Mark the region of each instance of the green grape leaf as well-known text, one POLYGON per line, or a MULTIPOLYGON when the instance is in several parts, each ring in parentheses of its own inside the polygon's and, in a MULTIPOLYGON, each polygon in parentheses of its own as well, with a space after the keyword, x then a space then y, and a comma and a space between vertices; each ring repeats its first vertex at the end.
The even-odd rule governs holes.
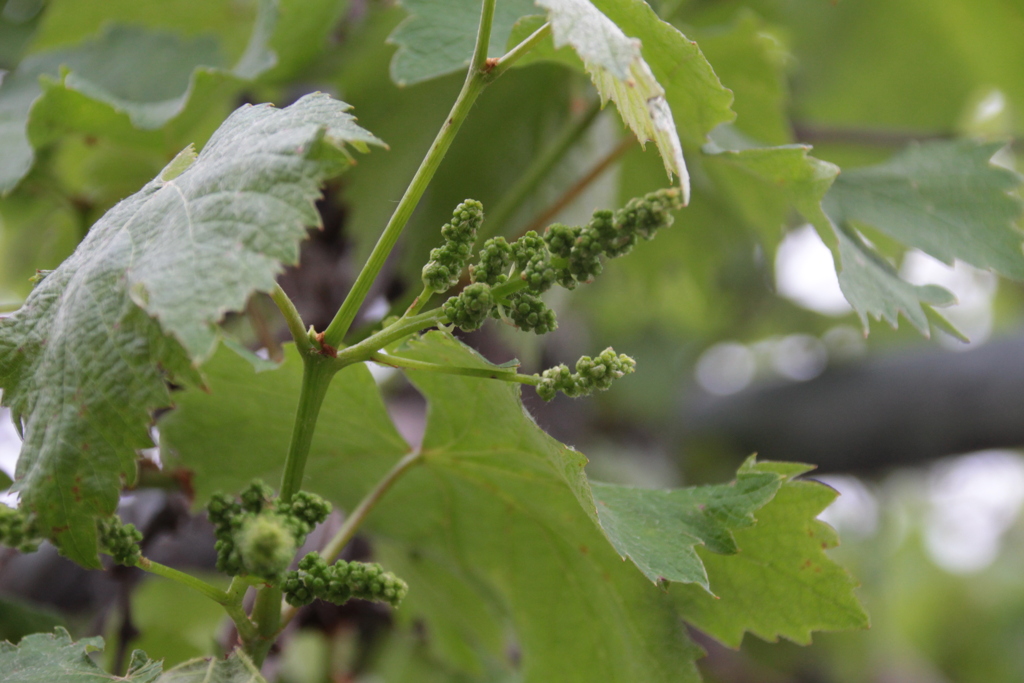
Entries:
MULTIPOLYGON (((832 164, 809 156, 810 147, 802 145, 790 145, 766 148, 755 147, 737 150, 723 150, 714 142, 704 147, 707 170, 719 188, 729 193, 733 208, 744 220, 756 227, 771 254, 781 238, 792 208, 796 208, 808 220, 817 223, 826 222, 820 206, 822 199, 839 173, 839 168, 832 164)), ((720 128, 713 137, 719 141, 719 132, 720 128)))
POLYGON ((957 259, 1011 278, 1024 279, 1024 233, 1014 225, 1021 215, 1022 202, 1008 193, 1020 187, 1022 179, 1017 173, 991 164, 990 159, 1003 145, 999 143, 981 143, 969 140, 914 144, 884 163, 864 168, 844 170, 826 196, 823 208, 836 224, 866 224, 907 245, 921 250, 948 264, 957 259))
MULTIPOLYGON (((430 410, 423 444, 424 464, 396 485, 390 505, 380 509, 372 527, 387 538, 400 538, 415 552, 443 558, 491 589, 510 614, 523 654, 525 681, 577 680, 632 681, 697 680, 693 660, 698 652, 678 629, 659 592, 616 555, 596 527, 596 508, 584 471, 585 457, 545 435, 522 409, 517 386, 498 382, 411 371, 408 376, 426 397, 430 410)), ((434 332, 409 342, 401 354, 418 360, 471 367, 495 367, 448 335, 434 332)))
POLYGON ((110 23, 143 27, 155 31, 165 31, 185 36, 214 35, 231 64, 237 62, 253 40, 253 26, 267 9, 265 0, 249 0, 242 5, 236 0, 207 0, 199 4, 192 0, 162 0, 158 2, 140 2, 136 0, 108 0, 98 3, 87 0, 48 0, 36 35, 31 46, 32 53, 73 46, 92 39, 103 32, 110 23))
POLYGON ((774 640, 781 636, 801 644, 810 643, 812 630, 839 630, 866 628, 869 621, 854 593, 855 583, 846 571, 828 557, 825 551, 837 545, 838 539, 833 529, 815 518, 837 497, 835 490, 816 482, 791 479, 809 468, 779 463, 758 463, 752 467, 758 471, 776 472, 788 479, 770 502, 757 512, 757 525, 733 532, 740 553, 723 555, 697 549, 707 568, 712 595, 695 585, 674 585, 670 590, 687 621, 727 645, 738 647, 745 631, 765 639, 774 640))
POLYGON ((199 659, 184 663, 165 672, 154 683, 266 683, 259 670, 247 656, 241 650, 235 650, 226 660, 218 657, 199 659))
POLYGON ((835 237, 833 251, 837 266, 839 284, 844 295, 857 312, 866 332, 869 324, 869 316, 886 321, 894 328, 898 325, 898 316, 901 312, 926 338, 930 333, 929 320, 941 326, 945 321, 931 307, 952 305, 956 301, 955 296, 947 290, 937 285, 914 285, 903 280, 893 266, 873 248, 854 230, 848 226, 832 224, 832 231, 835 237))
POLYGON ((128 671, 123 677, 108 674, 98 667, 87 654, 103 648, 103 639, 99 637, 86 638, 74 643, 65 628, 57 627, 53 634, 40 633, 27 636, 16 646, 6 642, 0 642, 0 667, 5 683, 96 683, 100 681, 126 681, 132 683, 152 683, 159 678, 162 667, 161 662, 151 660, 138 650, 133 653, 128 671))
MULTIPOLYGON (((673 114, 662 87, 642 55, 640 40, 629 36, 588 0, 537 0, 537 4, 547 10, 556 49, 569 45, 579 54, 603 101, 613 100, 624 121, 642 144, 649 140, 654 140, 670 179, 675 173, 683 190, 684 203, 689 201, 689 179, 673 114)), ((660 22, 655 15, 649 23, 660 22)), ((643 12, 638 4, 633 10, 643 12)), ((652 14, 653 10, 641 3, 652 14)))
MULTIPOLYGON (((421 450, 424 460, 397 482, 367 520, 367 530, 383 538, 390 557, 404 553, 404 563, 429 562, 429 568, 409 573, 411 594, 439 583, 416 584, 417 577, 451 568, 446 582, 467 581, 471 587, 461 591, 448 587, 449 594, 487 594, 515 634, 525 681, 579 680, 632 681, 698 681, 694 660, 700 653, 682 631, 666 596, 614 552, 596 525, 597 512, 583 469, 586 458, 545 435, 522 409, 518 386, 489 380, 419 372, 408 374, 429 402, 428 424, 421 450)), ((161 427, 161 446, 172 449, 184 463, 221 459, 243 463, 267 443, 278 444, 274 417, 281 405, 294 406, 294 394, 276 401, 263 393, 240 408, 236 405, 271 376, 287 371, 295 388, 301 369, 287 363, 279 370, 256 375, 251 371, 229 383, 210 375, 209 393, 189 392, 181 398, 172 426, 161 427)), ((374 453, 358 458, 336 451, 328 461, 333 471, 325 472, 314 444, 306 479, 309 488, 349 510, 396 461, 400 454, 374 453)), ((429 634, 435 610, 440 609, 447 648, 441 654, 449 664, 467 659, 449 646, 458 633, 471 646, 479 642, 479 615, 462 621, 450 618, 448 602, 412 599, 401 618, 421 621, 429 634)), ((448 335, 433 331, 397 352, 418 360, 488 368, 494 367, 448 335)), ((352 418, 327 398, 320 416, 321 429, 352 418)))
MULTIPOLYGON (((31 55, 0 85, 0 146, 7 151, 0 160, 0 194, 8 193, 19 183, 34 163, 36 149, 54 137, 31 131, 33 111, 44 95, 44 87, 39 80, 57 81, 65 88, 95 102, 91 117, 75 110, 59 110, 48 118, 52 127, 55 122, 63 129, 75 128, 74 120, 82 121, 89 133, 106 133, 105 122, 119 113, 127 117, 131 127, 145 131, 159 129, 182 114, 191 100, 201 74, 218 76, 220 89, 229 80, 240 82, 254 78, 274 65, 276 58, 267 46, 276 22, 276 4, 269 0, 262 0, 250 43, 235 67, 227 69, 218 42, 207 35, 187 40, 176 34, 133 26, 109 25, 98 37, 71 48, 63 48, 31 55), (69 113, 75 115, 70 121, 64 117, 69 113)), ((50 110, 60 108, 51 103, 50 110)), ((130 132, 119 137, 132 137, 130 132)))
POLYGON ((28 133, 30 112, 43 93, 39 77, 46 76, 52 80, 61 76, 62 69, 67 70, 66 87, 81 93, 89 99, 106 103, 112 110, 124 112, 137 128, 158 128, 179 113, 190 95, 192 71, 202 66, 219 67, 223 60, 216 42, 208 38, 183 39, 174 34, 154 32, 134 27, 112 26, 96 39, 73 48, 38 54, 25 59, 0 87, 0 139, 6 152, 0 162, 0 192, 9 192, 31 168, 36 154, 28 133))
POLYGON ((755 524, 754 512, 770 500, 781 485, 780 477, 774 473, 757 470, 752 461, 739 470, 736 481, 730 484, 663 490, 641 489, 595 482, 591 484, 601 525, 612 544, 624 559, 629 557, 652 582, 663 585, 671 582, 694 583, 708 589, 708 576, 694 546, 701 545, 716 553, 733 554, 738 551, 732 532, 755 524))
POLYGON ((627 35, 640 40, 642 44, 643 56, 666 93, 665 97, 676 122, 676 128, 681 139, 688 144, 696 146, 704 143, 708 133, 720 124, 732 121, 736 116, 731 108, 733 93, 725 87, 697 44, 672 25, 660 19, 648 3, 643 0, 595 0, 594 5, 610 19, 627 35))
POLYGON ((114 512, 122 479, 133 479, 135 449, 149 446, 149 410, 170 404, 165 378, 192 384, 200 381, 193 367, 212 353, 217 337, 216 323, 226 310, 239 310, 254 290, 269 291, 283 263, 295 263, 307 226, 320 224, 314 205, 320 182, 349 164, 346 142, 359 147, 379 141, 355 124, 346 104, 315 93, 284 109, 245 106, 230 116, 190 165, 190 148, 134 196, 122 201, 95 224, 74 254, 39 283, 18 312, 0 321, 0 387, 24 438, 16 479, 22 502, 37 514, 42 529, 69 557, 88 566, 98 566, 93 517, 114 512))
MULTIPOLYGON (((387 41, 398 46, 391 63, 391 79, 400 86, 410 85, 466 68, 473 54, 480 19, 481 3, 477 0, 401 0, 409 15, 391 34, 387 41)), ((488 52, 488 57, 500 57, 513 26, 520 17, 538 12, 531 0, 503 0, 496 4, 488 52)))
MULTIPOLYGON (((292 430, 291 418, 301 386, 302 362, 293 344, 284 344, 284 360, 276 370, 256 371, 248 360, 223 347, 202 367, 209 393, 188 391, 175 396, 177 409, 164 415, 159 421, 161 457, 165 463, 183 466, 195 474, 192 480, 196 498, 202 504, 216 491, 237 492, 255 477, 270 483, 279 481, 292 430), (257 429, 253 419, 264 421, 257 429)), ((382 467, 410 449, 393 425, 373 379, 364 364, 341 369, 328 390, 307 461, 304 485, 315 491, 343 492, 346 499, 360 495, 380 477, 382 467)))

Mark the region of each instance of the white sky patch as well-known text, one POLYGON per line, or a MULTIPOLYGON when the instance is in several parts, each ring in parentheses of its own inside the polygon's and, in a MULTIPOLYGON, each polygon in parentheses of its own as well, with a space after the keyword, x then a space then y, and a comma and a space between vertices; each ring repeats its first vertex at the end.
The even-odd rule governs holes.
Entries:
POLYGON ((928 511, 925 519, 924 534, 926 548, 936 564, 953 573, 973 573, 988 567, 999 555, 1003 536, 1016 520, 1024 503, 1024 458, 1012 451, 991 450, 979 452, 940 463, 932 469, 928 485, 928 511))
POLYGON ((819 519, 827 523, 837 530, 841 536, 853 536, 864 538, 873 536, 879 528, 879 502, 874 493, 859 478, 848 475, 820 475, 813 478, 834 488, 840 494, 834 502, 819 515, 819 519))
POLYGON ((390 312, 390 305, 385 297, 379 296, 372 300, 366 308, 364 316, 367 322, 376 322, 381 320, 390 312))
POLYGON ((381 365, 373 362, 366 362, 365 365, 369 370, 376 384, 379 386, 385 383, 399 371, 397 368, 381 365))
POLYGON ((755 355, 747 346, 736 342, 723 342, 709 347, 698 359, 695 370, 696 378, 701 387, 710 393, 718 395, 726 395, 738 392, 747 387, 755 377, 757 366, 755 355))
POLYGON ((798 305, 816 312, 832 316, 842 316, 852 311, 840 288, 831 251, 821 240, 812 226, 806 225, 789 232, 778 248, 775 261, 776 287, 778 292, 798 305))
MULTIPOLYGON (((21 446, 21 440, 12 422, 9 410, 5 408, 0 408, 0 469, 13 479, 16 465, 21 446)), ((5 504, 12 507, 17 505, 17 495, 5 492, 0 494, 0 504, 5 504)))
POLYGON ((971 340, 971 344, 965 344, 946 335, 937 335, 940 343, 954 350, 964 350, 984 342, 991 334, 993 322, 992 302, 998 287, 998 278, 993 274, 957 260, 952 267, 918 250, 912 250, 906 254, 900 269, 900 275, 907 281, 918 285, 935 284, 950 290, 957 298, 957 304, 937 310, 971 340))

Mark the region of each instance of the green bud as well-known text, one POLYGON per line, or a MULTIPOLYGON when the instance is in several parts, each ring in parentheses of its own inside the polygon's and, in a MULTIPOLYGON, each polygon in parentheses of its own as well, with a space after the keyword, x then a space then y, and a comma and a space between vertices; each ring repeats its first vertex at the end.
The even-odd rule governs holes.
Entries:
POLYGON ((540 298, 528 292, 519 292, 512 296, 510 304, 504 308, 507 315, 520 330, 527 331, 532 331, 538 334, 544 334, 552 331, 557 328, 557 322, 554 312, 549 309, 540 298))
POLYGON ((287 522, 275 513, 264 513, 250 517, 244 522, 236 537, 236 542, 244 567, 250 574, 273 581, 279 579, 290 563, 296 551, 296 545, 292 531, 287 522))
POLYGON ((452 297, 442 305, 442 311, 450 323, 466 331, 471 331, 480 328, 493 307, 495 302, 489 285, 481 282, 468 285, 459 295, 452 297))
POLYGON ((441 233, 445 241, 442 246, 431 251, 430 259, 421 272, 424 286, 435 292, 443 292, 457 285, 461 273, 468 261, 477 232, 483 220, 483 208, 479 201, 468 199, 456 207, 450 222, 442 226, 441 233))
POLYGON ((117 564, 128 566, 135 566, 141 557, 141 549, 139 545, 143 537, 142 533, 132 524, 125 525, 120 518, 115 515, 107 518, 102 518, 97 521, 100 548, 112 557, 117 564))
POLYGON ((585 355, 576 362, 576 373, 571 373, 567 366, 561 365, 545 370, 539 376, 540 382, 536 387, 537 394, 545 401, 551 401, 559 390, 570 398, 587 395, 596 390, 604 390, 609 389, 613 381, 633 372, 635 368, 635 360, 623 354, 617 354, 610 346, 595 359, 585 355))
POLYGON ((512 261, 512 248, 503 237, 499 236, 488 239, 479 253, 478 263, 470 268, 471 282, 482 282, 493 286, 506 280, 512 261))
POLYGON ((12 508, 0 503, 0 544, 16 549, 22 552, 34 552, 37 548, 42 539, 36 534, 32 516, 23 508, 12 508))

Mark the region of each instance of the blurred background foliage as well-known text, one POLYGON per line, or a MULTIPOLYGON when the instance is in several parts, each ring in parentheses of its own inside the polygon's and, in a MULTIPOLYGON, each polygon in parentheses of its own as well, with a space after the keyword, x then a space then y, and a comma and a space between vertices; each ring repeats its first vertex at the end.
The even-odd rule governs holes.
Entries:
MULTIPOLYGON (((599 397, 542 404, 528 391, 525 403, 545 430, 589 455, 595 477, 658 486, 722 481, 747 454, 812 463, 844 495, 824 515, 844 539, 833 555, 857 577, 874 626, 867 632, 818 635, 809 649, 748 639, 737 653, 696 635, 710 653, 701 665, 709 681, 809 682, 855 681, 1024 681, 1024 523, 1024 461, 1015 449, 1024 445, 1024 292, 1019 285, 959 262, 951 267, 867 229, 868 237, 911 283, 939 283, 957 294, 959 304, 945 311, 971 342, 873 323, 868 337, 841 295, 829 252, 778 193, 737 176, 711 156, 687 147, 695 194, 672 228, 613 263, 594 285, 551 295, 561 328, 542 338, 490 326, 465 338, 497 363, 517 356, 529 372, 613 345, 638 359, 637 374, 599 397)), ((105 0, 0 0, 0 171, 12 169, 28 138, 30 171, 0 198, 0 306, 12 311, 27 293, 33 273, 59 265, 102 213, 147 182, 186 143, 202 144, 227 113, 242 103, 270 101, 282 107, 312 89, 326 91, 352 104, 361 124, 391 147, 359 158, 357 167, 327 189, 320 206, 325 226, 305 246, 301 265, 281 278, 309 324, 326 326, 442 122, 462 81, 459 73, 400 88, 388 76, 395 48, 385 40, 407 14, 399 4, 377 0, 105 0), (97 108, 70 81, 79 71, 101 85, 112 108, 97 108), (119 51, 119 65, 80 57, 90 44, 119 51), (23 121, 26 102, 33 103, 33 124, 23 121)), ((1020 0, 654 0, 656 12, 695 39, 735 99, 736 123, 711 137, 741 134, 762 144, 813 144, 813 156, 849 168, 883 161, 913 142, 962 136, 1008 142, 994 160, 1020 169, 1024 122, 1024 3, 1020 0)), ((418 294, 419 270, 454 204, 470 196, 499 211, 487 230, 513 236, 536 224, 583 222, 594 208, 612 208, 666 183, 660 158, 630 142, 612 111, 589 116, 597 97, 585 76, 555 61, 514 70, 483 94, 425 196, 360 319, 367 326, 418 294), (535 190, 507 199, 532 162, 571 133, 574 139, 535 190)), ((44 554, 0 559, 0 637, 9 638, 64 622, 78 635, 104 633, 116 643, 105 655, 117 659, 136 646, 171 663, 214 651, 219 614, 174 585, 124 574, 89 575, 44 554)), ((389 617, 374 607, 348 606, 314 611, 288 641, 278 661, 282 681, 375 680, 361 674, 375 669, 391 680, 460 680, 457 673, 432 668, 410 634, 388 635, 389 617)), ((209 566, 211 554, 190 552, 210 531, 187 513, 187 478, 149 468, 127 506, 146 530, 154 559, 209 566)), ((239 341, 273 355, 286 334, 267 301, 258 298, 224 325, 239 341)), ((398 377, 381 372, 399 428, 414 441, 422 422, 423 400, 398 377)), ((5 418, 0 437, 3 469, 12 472, 18 438, 5 418)))

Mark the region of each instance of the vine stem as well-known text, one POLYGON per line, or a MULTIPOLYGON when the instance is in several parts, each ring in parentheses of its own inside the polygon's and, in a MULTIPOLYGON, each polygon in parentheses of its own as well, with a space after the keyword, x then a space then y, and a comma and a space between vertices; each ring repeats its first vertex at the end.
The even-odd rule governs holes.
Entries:
POLYGON ((466 80, 450 112, 364 266, 339 310, 324 332, 324 341, 334 347, 339 346, 347 333, 373 282, 376 278, 418 203, 441 163, 462 124, 483 88, 492 80, 485 71, 488 67, 487 54, 495 4, 495 0, 484 0, 474 53, 466 80))
MULTIPOLYGON (((348 516, 341 527, 319 553, 328 563, 332 563, 351 540, 363 522, 376 505, 398 479, 414 466, 423 460, 423 452, 418 449, 401 458, 392 468, 360 502, 348 516)), ((281 626, 287 625, 299 609, 283 602, 281 609, 281 626)))
POLYGON ((201 593, 207 597, 224 606, 232 601, 229 594, 194 576, 151 560, 145 557, 141 557, 136 566, 147 572, 170 579, 187 586, 201 593))
POLYGON ((332 362, 331 356, 313 352, 303 354, 304 372, 291 441, 282 479, 279 495, 282 502, 288 502, 301 487, 304 469, 320 409, 334 374, 341 368, 332 362))
POLYGON ((242 608, 241 597, 233 590, 225 592, 194 576, 151 560, 145 557, 141 557, 136 566, 145 571, 174 581, 193 589, 223 606, 229 616, 234 622, 240 636, 245 640, 254 639, 257 635, 257 630, 242 608))
POLYGON ((421 314, 399 319, 395 323, 354 345, 338 351, 334 364, 338 369, 354 363, 369 360, 371 356, 385 346, 404 337, 424 329, 446 322, 446 318, 439 308, 421 314))
POLYGON ((418 314, 422 308, 429 300, 433 296, 434 292, 430 287, 424 286, 424 288, 420 294, 415 298, 403 316, 404 319, 418 314))
POLYGON ((371 355, 371 360, 379 364, 397 368, 428 371, 456 375, 485 378, 525 384, 536 386, 540 381, 539 377, 532 375, 525 375, 512 371, 493 370, 484 368, 474 368, 451 366, 414 360, 378 352, 371 355))
POLYGON ((299 350, 307 353, 313 349, 313 345, 305 328, 303 321, 294 304, 279 284, 275 283, 274 288, 270 293, 271 298, 277 306, 284 318, 291 334, 299 350))
POLYGON ((550 23, 545 23, 533 33, 498 60, 493 69, 491 69, 488 75, 490 80, 496 79, 511 67, 516 62, 536 46, 542 40, 548 36, 551 32, 551 27, 550 23))

